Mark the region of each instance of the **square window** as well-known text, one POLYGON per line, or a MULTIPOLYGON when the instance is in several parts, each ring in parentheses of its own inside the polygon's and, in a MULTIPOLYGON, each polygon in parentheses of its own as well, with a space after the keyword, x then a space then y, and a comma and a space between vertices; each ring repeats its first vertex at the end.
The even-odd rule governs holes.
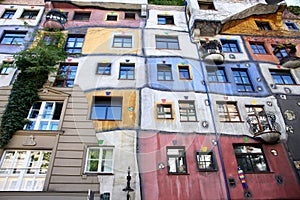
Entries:
POLYGON ((179 103, 180 121, 184 122, 193 121, 193 122, 197 121, 195 108, 194 101, 181 101, 177 102, 179 103))
POLYGON ((124 64, 120 64, 120 66, 119 79, 130 80, 136 79, 135 78, 135 65, 133 64, 128 64, 122 63, 124 64))
POLYGON ((173 25, 174 24, 174 20, 173 16, 159 15, 157 16, 158 20, 158 24, 161 25, 166 25, 168 24, 171 25, 169 24, 173 25))
POLYGON ((275 84, 290 85, 288 84, 292 85, 296 84, 294 79, 292 75, 289 70, 281 70, 271 69, 269 70, 272 77, 275 83, 275 84))
POLYGON ((106 21, 117 21, 118 17, 118 15, 114 15, 108 14, 106 18, 106 21))
POLYGON ((234 145, 234 150, 238 166, 242 168, 245 173, 251 173, 268 172, 269 170, 266 160, 261 147, 257 145, 254 145, 248 144, 246 145, 234 145))
POLYGON ((107 193, 100 194, 100 200, 110 200, 110 193, 109 192, 105 192, 107 193))
POLYGON ((6 67, 1 69, 0 70, 0 75, 8 75, 9 73, 12 69, 11 67, 6 67))
POLYGON ((250 45, 252 50, 254 54, 267 54, 266 50, 263 43, 259 42, 250 42, 250 45))
POLYGON ((25 125, 24 130, 58 130, 60 121, 61 114, 62 112, 63 102, 46 101, 43 101, 39 102, 35 102, 31 108, 30 110, 27 118, 30 122, 25 125))
POLYGON ((217 170, 216 163, 213 152, 211 151, 209 152, 196 152, 196 160, 197 166, 199 171, 215 171, 217 170))
POLYGON ((58 45, 59 41, 59 39, 58 35, 49 34, 46 34, 45 36, 44 34, 43 41, 46 45, 58 45))
POLYGON ((191 79, 189 68, 189 66, 178 66, 179 74, 179 78, 182 79, 189 79, 187 80, 191 79))
POLYGON ((227 79, 224 67, 207 66, 206 68, 208 77, 208 81, 211 82, 217 82, 222 83, 227 82, 227 79))
POLYGON ((168 81, 174 79, 172 78, 172 74, 171 65, 169 64, 158 64, 157 67, 157 80, 164 81, 168 81))
POLYGON ((187 165, 186 161, 185 148, 183 147, 167 147, 167 151, 168 169, 168 173, 171 174, 186 174, 187 172, 187 165))
POLYGON ((226 52, 237 53, 241 52, 237 41, 235 40, 221 40, 223 52, 226 52))
POLYGON ((58 71, 56 79, 54 83, 54 86, 57 87, 65 87, 72 88, 74 85, 74 81, 76 76, 78 65, 77 63, 61 63, 58 71))
MULTIPOLYGON (((288 56, 288 54, 285 48, 283 49, 281 49, 274 55, 280 60, 288 56)), ((273 52, 276 47, 276 45, 272 45, 273 50, 273 52)))
POLYGON ((235 82, 237 86, 237 90, 240 92, 251 92, 253 91, 253 87, 248 74, 247 69, 232 69, 235 82))
POLYGON ((75 12, 73 19, 74 20, 89 20, 91 13, 89 12, 75 12))
POLYGON ((21 32, 17 31, 19 32, 13 31, 5 31, 1 39, 1 44, 16 45, 22 45, 24 44, 24 40, 26 35, 26 32, 21 32))
POLYGON ((79 53, 81 53, 83 45, 84 40, 84 36, 82 35, 69 35, 67 39, 66 46, 65 48, 66 52, 74 54, 79 53))
POLYGON ((269 22, 263 22, 255 21, 255 22, 257 26, 260 30, 272 30, 270 25, 269 22))
POLYGON ((172 105, 170 104, 158 104, 157 107, 157 118, 160 119, 170 119, 174 118, 172 116, 172 105))
POLYGON ((132 36, 114 36, 113 43, 113 47, 118 48, 131 48, 132 46, 132 36))
POLYGON ((113 148, 111 147, 89 147, 87 150, 86 164, 85 171, 85 172, 90 173, 113 173, 113 156, 114 158, 113 152, 113 148))
POLYGON ((22 19, 36 19, 37 16, 39 12, 38 10, 24 10, 24 11, 21 16, 22 19))
POLYGON ((16 11, 17 10, 5 10, 5 11, 1 17, 1 18, 6 19, 12 19, 16 11))
POLYGON ((198 0, 198 3, 200 10, 215 10, 214 3, 213 5, 213 0, 198 0))
POLYGON ((217 106, 220 120, 222 122, 240 122, 241 120, 240 116, 236 102, 217 102, 217 106))
POLYGON ((295 30, 299 30, 298 25, 297 27, 296 23, 292 22, 285 22, 285 24, 289 31, 290 30, 295 31, 295 30))
POLYGON ((125 19, 131 20, 135 20, 135 13, 127 12, 125 14, 125 19))
POLYGON ((94 99, 93 105, 92 106, 91 119, 96 120, 111 120, 113 121, 122 120, 122 97, 102 97, 96 96, 94 99))
POLYGON ((104 75, 111 75, 111 63, 98 63, 97 70, 97 74, 104 75))
POLYGON ((3 154, 2 158, 2 162, 0 168, 0 174, 5 176, 6 181, 1 181, 1 191, 42 191, 46 177, 47 172, 49 167, 51 155, 51 151, 35 150, 6 150, 3 154))
POLYGON ((155 36, 156 42, 156 48, 159 49, 179 49, 179 46, 178 37, 170 36, 156 36, 158 35, 155 36))
POLYGON ((247 121, 250 125, 251 132, 255 135, 263 132, 267 132, 272 130, 270 125, 268 117, 264 110, 263 106, 246 106, 246 111, 248 115, 248 117, 247 121))

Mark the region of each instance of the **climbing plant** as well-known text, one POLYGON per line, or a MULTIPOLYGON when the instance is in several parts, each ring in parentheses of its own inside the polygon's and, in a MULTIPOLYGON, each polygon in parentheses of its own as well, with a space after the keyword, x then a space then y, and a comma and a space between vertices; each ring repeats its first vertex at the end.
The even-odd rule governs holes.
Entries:
MULTIPOLYGON (((57 70, 56 65, 60 62, 66 59, 66 53, 64 49, 64 45, 62 43, 64 40, 64 35, 60 32, 57 32, 50 34, 50 38, 53 43, 42 39, 43 34, 39 33, 34 37, 37 38, 38 42, 33 42, 30 48, 24 50, 13 55, 13 65, 16 66, 19 72, 17 77, 12 86, 11 93, 8 100, 8 103, 1 119, 0 134, 0 147, 2 147, 9 142, 15 132, 23 128, 28 121, 26 119, 30 108, 34 102, 39 100, 38 91, 43 85, 47 81, 49 73, 57 70)), ((7 64, 2 64, 1 68, 8 67, 7 64)))
POLYGON ((183 6, 184 4, 184 0, 149 0, 148 2, 149 4, 162 5, 170 5, 179 6, 183 6))
POLYGON ((290 6, 286 8, 292 13, 296 15, 300 15, 300 7, 298 6, 290 6))

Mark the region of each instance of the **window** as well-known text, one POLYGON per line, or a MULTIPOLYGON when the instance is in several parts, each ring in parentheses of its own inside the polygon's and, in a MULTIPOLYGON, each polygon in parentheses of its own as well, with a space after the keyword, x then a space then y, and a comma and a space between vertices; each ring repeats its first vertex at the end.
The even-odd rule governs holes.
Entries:
POLYGON ((238 166, 242 168, 245 173, 258 172, 267 172, 269 171, 265 157, 260 146, 252 145, 234 145, 235 156, 236 156, 238 166))
POLYGON ((196 152, 196 158, 197 166, 199 171, 215 171, 217 169, 216 164, 216 162, 214 158, 213 152, 196 152))
POLYGON ((189 70, 189 66, 178 66, 179 74, 179 78, 182 79, 191 79, 190 73, 189 70))
POLYGON ((239 46, 238 47, 238 42, 235 40, 221 40, 223 52, 229 52, 236 53, 241 52, 239 46))
POLYGON ((59 87, 67 87, 72 88, 74 85, 74 81, 76 76, 77 68, 78 64, 76 63, 61 63, 57 74, 56 80, 54 84, 54 86, 59 87))
POLYGON ((133 64, 120 64, 120 68, 119 79, 131 80, 135 79, 135 65, 133 64))
POLYGON ((236 102, 217 102, 218 111, 220 120, 222 122, 228 122, 241 121, 240 115, 237 107, 236 102))
POLYGON ((8 19, 12 19, 16 11, 17 10, 5 10, 5 11, 1 17, 1 18, 8 19))
POLYGON ((177 37, 163 36, 156 36, 156 48, 159 49, 179 49, 179 44, 178 39, 177 37))
POLYGON ((248 120, 247 120, 251 127, 251 132, 255 134, 271 130, 271 127, 269 123, 268 117, 265 112, 263 106, 246 106, 246 111, 248 115, 248 120))
POLYGON ((257 26, 260 30, 272 30, 270 26, 269 22, 261 22, 255 21, 257 26))
POLYGON ((58 45, 59 41, 59 37, 56 35, 52 35, 46 34, 48 35, 44 35, 43 40, 46 45, 58 45))
POLYGON ((24 11, 21 16, 21 18, 26 19, 35 19, 37 16, 39 12, 40 11, 32 10, 24 10, 24 11))
POLYGON ((69 35, 67 40, 66 47, 66 51, 69 53, 81 53, 84 40, 84 36, 80 35, 69 35))
POLYGON ((207 69, 208 79, 209 82, 217 82, 222 83, 227 82, 227 78, 226 76, 224 67, 217 67, 213 66, 209 66, 205 69, 207 69))
POLYGON ((157 67, 157 78, 158 80, 169 81, 167 80, 172 80, 172 74, 171 65, 169 64, 158 64, 157 67))
MULTIPOLYGON (((284 49, 280 49, 275 55, 279 60, 283 59, 283 58, 288 56, 288 54, 285 48, 284 49)), ((276 46, 277 45, 274 45, 272 46, 273 50, 274 52, 274 50, 276 46)))
POLYGON ((24 43, 24 39, 26 35, 26 32, 19 32, 9 31, 5 31, 1 39, 1 44, 16 45, 22 45, 24 43))
POLYGON ((201 0, 203 1, 199 0, 201 1, 198 0, 198 4, 200 9, 203 10, 215 10, 215 8, 212 0, 201 0))
POLYGON ((180 117, 180 121, 195 121, 197 120, 196 115, 196 113, 194 103, 193 101, 179 101, 179 107, 180 117))
POLYGON ((49 165, 51 155, 51 151, 26 150, 6 150, 3 155, 0 170, 0 191, 42 191, 43 189, 45 180, 49 165))
POLYGON ((113 47, 127 48, 131 48, 132 46, 132 36, 114 36, 113 43, 113 47))
POLYGON ((111 63, 98 63, 97 70, 97 74, 104 75, 110 75, 111 73, 111 63))
POLYGON ((131 20, 135 20, 135 13, 126 12, 125 15, 125 19, 131 20))
POLYGON ((85 172, 92 173, 113 173, 113 148, 111 147, 89 147, 87 151, 87 158, 86 163, 85 172))
POLYGON ((285 24, 288 29, 289 30, 293 30, 291 31, 295 30, 299 30, 298 26, 293 22, 285 22, 285 24))
POLYGON ((122 120, 122 97, 100 97, 96 96, 94 99, 94 103, 93 103, 91 115, 91 119, 98 120, 122 120))
POLYGON ((250 41, 250 45, 252 50, 254 54, 267 54, 266 50, 263 43, 251 42, 250 41))
POLYGON ((168 104, 158 104, 157 107, 157 118, 160 119, 170 119, 174 118, 172 116, 172 105, 168 104))
POLYGON ((157 16, 158 20, 158 24, 163 25, 170 24, 174 24, 174 20, 173 16, 169 16, 159 15, 157 16))
POLYGON ((109 192, 105 192, 107 193, 100 194, 100 200, 110 200, 110 193, 109 192))
POLYGON ((35 102, 31 108, 29 112, 29 114, 27 118, 30 122, 25 125, 24 130, 58 130, 59 126, 59 123, 63 105, 63 102, 46 101, 42 101, 40 102, 35 102))
POLYGON ((187 173, 187 166, 186 161, 185 148, 183 147, 167 147, 167 151, 168 167, 168 173, 172 174, 172 173, 176 174, 181 173, 187 173))
POLYGON ((252 82, 251 84, 250 79, 248 73, 246 69, 231 69, 233 70, 233 74, 235 82, 237 86, 237 90, 240 92, 246 92, 253 91, 252 82))
POLYGON ((74 20, 89 20, 91 13, 89 12, 75 12, 73 19, 74 20))
POLYGON ((108 14, 106 18, 107 21, 117 21, 118 17, 118 15, 114 15, 108 14))
POLYGON ((276 69, 274 70, 270 69, 270 72, 273 79, 276 85, 277 84, 284 84, 282 85, 289 84, 296 84, 295 81, 292 76, 289 70, 276 70, 276 69))
POLYGON ((3 61, 3 63, 2 63, 4 68, 0 69, 0 75, 8 75, 9 73, 13 68, 13 63, 11 62, 3 61))

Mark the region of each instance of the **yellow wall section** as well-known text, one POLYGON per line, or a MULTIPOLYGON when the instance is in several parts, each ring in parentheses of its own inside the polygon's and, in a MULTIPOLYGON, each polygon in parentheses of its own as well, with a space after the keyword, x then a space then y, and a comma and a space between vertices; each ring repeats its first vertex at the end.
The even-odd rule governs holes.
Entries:
POLYGON ((140 33, 138 29, 134 29, 114 28, 90 28, 89 30, 88 28, 85 38, 84 45, 82 51, 83 54, 108 53, 119 54, 140 54, 141 52, 140 41, 140 33), (126 36, 128 35, 132 35, 132 48, 114 48, 112 47, 113 41, 113 36, 115 35, 122 35, 126 36))
POLYGON ((129 90, 106 90, 102 91, 97 91, 89 93, 86 94, 89 104, 89 108, 90 112, 89 112, 91 115, 91 108, 93 103, 94 97, 93 99, 94 96, 113 97, 122 97, 122 120, 120 121, 98 120, 94 120, 93 124, 96 131, 112 130, 114 129, 121 128, 137 128, 138 124, 138 100, 137 101, 138 97, 137 91, 129 90), (131 106, 133 109, 133 111, 128 110, 131 106), (106 92, 110 92, 110 95, 106 95, 106 92))
MULTIPOLYGON (((277 12, 279 13, 264 15, 257 16, 253 16, 240 20, 236 20, 229 22, 225 24, 224 25, 221 32, 223 34, 251 34, 267 36, 292 36, 299 35, 300 37, 300 33, 296 31, 289 31, 282 20, 282 12, 277 12), (272 30, 259 30, 255 22, 256 21, 269 22, 270 26, 272 30)), ((293 20, 293 21, 299 25, 299 21, 297 21, 293 20)))

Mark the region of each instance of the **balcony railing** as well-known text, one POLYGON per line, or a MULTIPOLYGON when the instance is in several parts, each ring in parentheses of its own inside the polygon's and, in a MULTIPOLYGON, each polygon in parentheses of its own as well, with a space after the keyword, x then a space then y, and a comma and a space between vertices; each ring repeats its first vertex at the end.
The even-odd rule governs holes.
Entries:
POLYGON ((261 139, 262 141, 266 143, 271 144, 277 143, 280 139, 280 134, 281 136, 280 129, 281 129, 280 125, 276 122, 276 118, 275 114, 271 113, 267 113, 266 115, 262 114, 263 115, 258 114, 257 116, 252 116, 247 118, 247 122, 250 128, 249 131, 253 134, 255 138, 261 139))
POLYGON ((67 15, 65 13, 58 10, 51 10, 47 13, 46 18, 46 20, 44 24, 44 28, 46 28, 50 30, 63 30, 64 28, 64 24, 66 23, 67 19, 67 15))
POLYGON ((287 43, 285 44, 281 44, 276 46, 273 51, 273 54, 277 56, 280 61, 280 65, 287 68, 296 68, 300 67, 300 58, 296 56, 296 44, 291 43, 287 43))
POLYGON ((209 63, 222 64, 224 61, 224 56, 222 52, 222 47, 219 41, 215 40, 210 40, 212 41, 207 40, 206 42, 201 44, 200 52, 202 57, 204 61, 205 62, 209 63))

